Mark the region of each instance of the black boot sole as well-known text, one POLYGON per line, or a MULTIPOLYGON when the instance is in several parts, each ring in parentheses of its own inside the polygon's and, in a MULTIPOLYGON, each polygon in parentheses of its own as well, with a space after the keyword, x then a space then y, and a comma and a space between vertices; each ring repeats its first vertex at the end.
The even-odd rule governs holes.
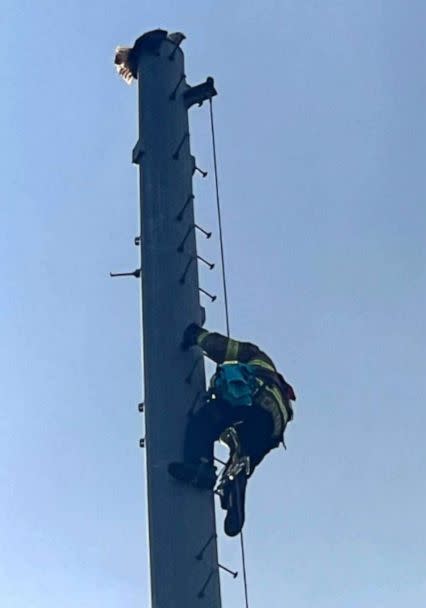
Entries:
POLYGON ((233 537, 239 534, 243 527, 245 520, 245 496, 247 481, 247 479, 244 474, 240 474, 234 481, 231 488, 228 500, 228 506, 227 513, 224 524, 224 530, 227 536, 233 537))

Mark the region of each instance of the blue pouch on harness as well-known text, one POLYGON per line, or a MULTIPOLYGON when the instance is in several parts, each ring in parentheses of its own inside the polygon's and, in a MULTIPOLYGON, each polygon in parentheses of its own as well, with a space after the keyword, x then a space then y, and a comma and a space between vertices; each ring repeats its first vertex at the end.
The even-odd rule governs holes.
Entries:
POLYGON ((235 362, 233 363, 225 363, 218 366, 212 385, 212 391, 216 398, 223 400, 232 406, 251 406, 253 403, 253 396, 257 386, 257 381, 252 366, 245 364, 235 362))

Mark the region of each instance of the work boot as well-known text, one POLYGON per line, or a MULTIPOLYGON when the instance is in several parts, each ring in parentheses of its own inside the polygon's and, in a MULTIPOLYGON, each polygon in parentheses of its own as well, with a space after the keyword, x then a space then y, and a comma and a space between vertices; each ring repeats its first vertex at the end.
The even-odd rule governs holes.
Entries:
POLYGON ((232 537, 238 535, 241 531, 243 527, 245 519, 245 494, 247 482, 247 477, 242 471, 233 481, 231 490, 228 497, 228 509, 224 524, 224 530, 227 535, 232 537))
POLYGON ((173 462, 169 464, 168 469, 169 474, 177 480, 191 484, 195 487, 201 489, 213 489, 216 483, 216 468, 209 462, 192 463, 178 462, 173 462))

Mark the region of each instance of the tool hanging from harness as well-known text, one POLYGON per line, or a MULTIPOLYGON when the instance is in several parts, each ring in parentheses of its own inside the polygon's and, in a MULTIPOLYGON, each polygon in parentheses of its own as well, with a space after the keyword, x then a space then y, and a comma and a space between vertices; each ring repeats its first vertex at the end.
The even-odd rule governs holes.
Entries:
POLYGON ((224 401, 232 407, 241 406, 252 406, 254 397, 261 383, 256 377, 254 367, 250 365, 237 362, 226 362, 217 366, 217 370, 211 381, 209 392, 210 397, 224 401))

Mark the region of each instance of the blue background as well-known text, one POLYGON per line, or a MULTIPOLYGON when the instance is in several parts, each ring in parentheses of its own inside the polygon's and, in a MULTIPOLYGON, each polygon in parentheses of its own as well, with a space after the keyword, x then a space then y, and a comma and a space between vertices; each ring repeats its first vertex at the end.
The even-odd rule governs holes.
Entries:
MULTIPOLYGON (((134 270, 140 263, 132 240, 138 231, 138 173, 129 160, 137 135, 137 88, 129 88, 114 74, 113 57, 117 44, 132 44, 141 33, 158 27, 185 32, 186 72, 193 85, 213 74, 220 94, 215 103, 220 176, 233 336, 259 343, 274 359, 298 393, 296 416, 287 433, 288 452, 276 450, 257 472, 248 489, 246 535, 248 576, 252 606, 307 608, 397 608, 422 604, 426 596, 425 559, 426 528, 425 453, 425 192, 426 91, 425 44, 426 5, 419 0, 296 1, 106 2, 4 0, 0 24, 2 50, 0 225, 1 326, 0 493, 0 602, 6 608, 136 608, 149 603, 144 458, 137 445, 143 430, 136 403, 142 399, 139 285, 137 279, 110 280, 109 270, 134 270)), ((208 109, 191 109, 192 149, 200 166, 210 170, 209 179, 195 181, 197 221, 215 232, 215 239, 199 241, 199 253, 219 263, 208 109)), ((223 606, 243 605, 242 581, 223 574, 223 606)), ((220 561, 228 567, 240 569, 239 542, 220 537, 220 561)), ((208 327, 224 331, 223 297, 208 308, 208 327)), ((221 295, 221 274, 200 268, 202 286, 221 295)))

